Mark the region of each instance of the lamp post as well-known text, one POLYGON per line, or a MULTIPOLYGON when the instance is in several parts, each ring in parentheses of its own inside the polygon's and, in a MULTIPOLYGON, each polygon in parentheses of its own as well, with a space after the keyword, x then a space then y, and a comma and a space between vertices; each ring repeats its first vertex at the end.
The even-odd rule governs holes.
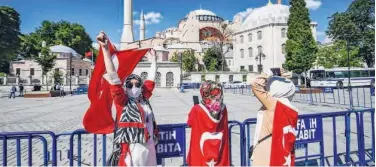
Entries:
POLYGON ((351 79, 350 68, 350 46, 348 41, 346 42, 347 46, 347 57, 348 73, 348 88, 350 103, 350 109, 353 109, 354 108, 353 105, 352 91, 350 79, 351 79))
POLYGON ((182 70, 182 63, 183 65, 182 56, 183 56, 182 52, 179 53, 180 59, 180 72, 181 70, 180 75, 180 87, 181 87, 183 79, 182 70))
POLYGON ((262 65, 261 61, 263 61, 260 59, 265 59, 266 57, 265 53, 264 55, 260 50, 259 53, 255 58, 256 61, 259 61, 258 70, 259 73, 263 72, 262 71, 262 65))
POLYGON ((70 58, 69 62, 70 61, 69 63, 71 64, 69 65, 70 67, 69 74, 70 78, 69 81, 70 79, 69 83, 69 87, 71 95, 72 95, 72 81, 71 83, 72 79, 72 53, 69 53, 70 58))

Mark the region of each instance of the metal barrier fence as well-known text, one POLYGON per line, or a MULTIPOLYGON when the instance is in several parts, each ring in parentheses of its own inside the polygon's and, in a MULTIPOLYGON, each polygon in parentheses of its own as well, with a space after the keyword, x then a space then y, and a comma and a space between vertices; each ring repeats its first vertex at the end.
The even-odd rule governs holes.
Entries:
MULTIPOLYGON (((296 165, 299 166, 331 166, 341 165, 345 166, 356 165, 362 166, 374 164, 375 160, 375 125, 374 121, 375 109, 345 111, 326 113, 299 115, 296 132, 297 137, 296 146, 296 165)), ((73 132, 60 134, 56 135, 52 132, 48 131, 26 132, 10 132, 0 133, 0 139, 2 142, 2 165, 6 166, 10 164, 20 166, 23 164, 21 160, 25 155, 21 153, 27 153, 27 165, 31 166, 38 165, 46 166, 51 164, 52 166, 63 165, 75 166, 88 165, 96 166, 101 165, 105 166, 106 159, 111 152, 111 144, 107 144, 107 140, 112 143, 112 138, 105 135, 88 134, 85 130, 80 129, 73 132), (63 148, 57 147, 57 143, 64 143, 63 137, 69 137, 69 147, 66 151, 69 164, 65 164, 60 161, 63 159, 63 148), (39 146, 37 142, 43 147, 40 156, 40 164, 34 164, 32 148, 39 146), (15 151, 8 147, 8 142, 15 140, 15 151), (21 140, 27 140, 27 147, 21 148, 21 140), (7 162, 11 159, 17 159, 12 163, 7 162), (33 139, 39 139, 39 140, 33 143, 33 139), (8 155, 8 151, 13 153, 8 155), (98 152, 103 153, 98 156, 98 152), (57 154, 60 153, 59 160, 57 154), (100 140, 98 136, 102 136, 100 140)), ((166 125, 160 125, 160 141, 156 147, 158 164, 165 165, 164 159, 182 157, 181 165, 186 165, 186 155, 188 148, 187 139, 190 128, 185 124, 170 124, 166 125)), ((255 118, 251 118, 243 121, 242 123, 237 121, 229 121, 230 160, 233 166, 237 160, 241 166, 247 166, 251 165, 251 161, 248 157, 248 150, 254 140, 251 136, 254 132, 255 118), (239 153, 239 159, 233 159, 237 149, 239 153), (235 148, 237 142, 239 142, 239 146, 235 148), (239 132, 234 132, 237 127, 239 132)))
MULTIPOLYGON (((373 105, 375 101, 375 87, 358 87, 356 88, 351 88, 351 92, 350 94, 347 88, 342 89, 336 88, 312 88, 310 93, 302 94, 299 88, 297 88, 296 93, 293 100, 297 102, 301 102, 311 104, 328 104, 347 105, 353 107, 369 108, 373 108, 373 105), (322 89, 322 91, 318 93, 312 93, 312 89, 322 89)), ((254 95, 252 91, 250 86, 234 86, 232 87, 225 87, 224 90, 225 93, 229 93, 247 95, 254 95)))

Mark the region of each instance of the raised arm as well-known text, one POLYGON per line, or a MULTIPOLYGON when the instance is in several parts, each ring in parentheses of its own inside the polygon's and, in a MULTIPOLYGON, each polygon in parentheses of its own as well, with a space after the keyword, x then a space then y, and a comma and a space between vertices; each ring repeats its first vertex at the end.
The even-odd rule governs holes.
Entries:
POLYGON ((106 75, 105 73, 103 77, 109 82, 110 86, 111 84, 110 89, 111 95, 117 108, 121 108, 124 107, 126 100, 127 102, 125 92, 121 84, 121 82, 118 76, 113 63, 109 49, 108 43, 109 43, 107 38, 104 32, 103 31, 97 36, 97 40, 102 50, 105 65, 106 69, 106 75))
POLYGON ((155 50, 150 50, 151 58, 151 66, 149 72, 148 80, 154 81, 156 76, 157 68, 157 58, 155 52, 155 50))
POLYGON ((267 81, 268 76, 264 75, 261 75, 261 76, 254 80, 252 84, 251 83, 252 91, 253 91, 255 95, 267 110, 272 111, 274 110, 277 100, 277 99, 268 94, 268 93, 265 89, 265 85, 267 81))

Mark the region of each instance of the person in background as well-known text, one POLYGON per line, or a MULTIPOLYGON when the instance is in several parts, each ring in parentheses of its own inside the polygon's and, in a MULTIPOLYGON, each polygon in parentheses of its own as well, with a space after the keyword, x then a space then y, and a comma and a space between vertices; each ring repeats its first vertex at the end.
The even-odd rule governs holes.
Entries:
POLYGON ((13 96, 14 99, 15 97, 15 93, 17 92, 17 88, 15 86, 12 86, 11 90, 10 88, 10 94, 9 98, 11 98, 13 96))
POLYGON ((60 97, 64 97, 64 85, 62 84, 59 89, 60 89, 60 97))
POLYGON ((24 89, 24 87, 21 83, 19 86, 19 90, 20 92, 19 96, 24 96, 24 91, 23 93, 24 89))

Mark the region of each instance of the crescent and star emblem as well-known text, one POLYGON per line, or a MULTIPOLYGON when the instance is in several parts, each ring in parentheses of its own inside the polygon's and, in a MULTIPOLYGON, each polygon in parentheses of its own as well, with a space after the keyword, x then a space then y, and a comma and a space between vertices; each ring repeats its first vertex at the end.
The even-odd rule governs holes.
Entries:
MULTIPOLYGON (((221 149, 223 133, 221 132, 216 132, 212 133, 208 132, 204 132, 201 136, 200 141, 200 149, 202 154, 204 155, 203 147, 206 140, 220 140, 221 142, 219 149, 220 152, 221 149)), ((210 166, 214 166, 216 163, 213 159, 210 161, 205 163, 210 166)))
MULTIPOLYGON (((283 127, 283 132, 282 143, 284 150, 285 148, 285 134, 292 133, 295 137, 296 135, 296 133, 295 128, 294 128, 290 125, 283 127)), ((291 154, 290 154, 286 157, 284 157, 286 161, 285 162, 283 165, 286 165, 290 167, 291 165, 291 154)))

